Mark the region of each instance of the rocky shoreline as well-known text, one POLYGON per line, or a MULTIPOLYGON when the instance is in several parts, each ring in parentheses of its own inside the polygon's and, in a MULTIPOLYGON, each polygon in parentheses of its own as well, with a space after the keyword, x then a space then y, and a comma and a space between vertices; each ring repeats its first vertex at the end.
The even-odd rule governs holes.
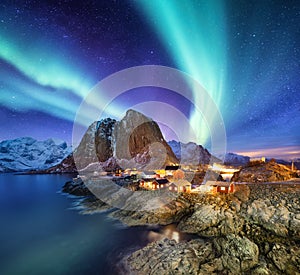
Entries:
MULTIPOLYGON (((91 195, 82 202, 83 214, 89 214, 110 209, 109 215, 130 226, 155 224, 156 225, 165 225, 175 223, 181 232, 197 234, 200 239, 177 243, 173 240, 166 239, 154 242, 128 256, 124 260, 127 272, 131 274, 299 274, 300 266, 300 183, 292 182, 287 182, 267 184, 244 184, 236 185, 236 192, 232 194, 183 194, 176 196, 169 192, 164 194, 151 191, 143 193, 143 205, 138 197, 134 198, 135 192, 131 193, 124 199, 118 201, 120 209, 115 208, 91 195), (164 198, 165 203, 153 210, 148 207, 154 203, 159 203, 158 198, 164 198), (124 211, 130 199, 132 209, 124 211)), ((72 191, 71 186, 80 190, 84 185, 80 188, 67 183, 63 191, 72 191)))

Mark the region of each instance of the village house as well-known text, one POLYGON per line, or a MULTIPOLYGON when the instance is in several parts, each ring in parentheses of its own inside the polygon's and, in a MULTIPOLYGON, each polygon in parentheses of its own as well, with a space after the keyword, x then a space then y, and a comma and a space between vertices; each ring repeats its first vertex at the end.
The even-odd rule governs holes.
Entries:
POLYGON ((138 172, 135 168, 133 169, 125 169, 123 173, 123 176, 128 176, 137 175, 138 173, 138 172))
POLYGON ((114 173, 114 176, 117 177, 121 177, 122 175, 122 170, 120 169, 116 169, 114 173))
POLYGON ((167 179, 142 179, 139 184, 140 186, 141 187, 152 190, 164 189, 168 187, 170 183, 169 182, 167 179))
POLYGON ((162 178, 166 177, 166 170, 164 169, 158 169, 160 170, 155 170, 156 176, 158 178, 162 178))
POLYGON ((139 186, 146 189, 152 189, 152 184, 154 179, 148 179, 144 178, 139 181, 139 186))
POLYGON ((178 170, 179 168, 179 166, 177 165, 168 165, 167 167, 166 165, 165 171, 165 175, 168 176, 173 176, 174 171, 178 170))
POLYGON ((167 179, 156 179, 152 184, 152 189, 156 190, 157 189, 163 189, 168 187, 170 183, 167 179))
POLYGON ((188 181, 184 179, 177 179, 179 180, 175 180, 170 183, 169 188, 170 191, 175 192, 181 193, 182 192, 191 192, 191 183, 188 181))
POLYGON ((230 193, 234 193, 235 191, 235 184, 231 182, 212 181, 211 181, 209 181, 204 185, 207 186, 208 190, 209 191, 213 193, 226 193, 226 194, 230 193))

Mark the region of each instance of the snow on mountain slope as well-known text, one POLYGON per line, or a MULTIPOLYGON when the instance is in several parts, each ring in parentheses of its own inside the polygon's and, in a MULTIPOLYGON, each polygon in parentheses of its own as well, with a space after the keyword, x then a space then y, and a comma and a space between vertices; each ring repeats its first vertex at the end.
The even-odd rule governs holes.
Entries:
POLYGON ((215 161, 220 161, 217 159, 209 153, 209 151, 200 145, 195 144, 197 143, 191 142, 187 143, 183 143, 173 140, 168 142, 169 145, 177 158, 181 160, 181 163, 193 165, 202 164, 206 164, 210 163, 211 158, 215 161))
MULTIPOLYGON (((180 158, 182 163, 193 163, 208 164, 211 158, 213 162, 220 162, 220 159, 222 159, 222 156, 217 156, 215 157, 210 154, 207 149, 203 148, 202 146, 192 142, 187 143, 183 143, 173 140, 168 142, 174 153, 179 160, 180 158)), ((225 165, 241 166, 245 165, 250 161, 250 157, 236 154, 234 153, 226 153, 224 161, 225 165)))
POLYGON ((230 165, 237 165, 237 166, 241 165, 245 165, 250 162, 250 157, 236 154, 234 153, 226 153, 224 161, 225 164, 230 165))
POLYGON ((67 146, 66 142, 50 139, 43 141, 38 141, 32 138, 28 137, 23 137, 12 140, 7 140, 0 142, 0 172, 8 172, 46 169, 55 165, 59 163, 71 153, 71 147, 67 146))

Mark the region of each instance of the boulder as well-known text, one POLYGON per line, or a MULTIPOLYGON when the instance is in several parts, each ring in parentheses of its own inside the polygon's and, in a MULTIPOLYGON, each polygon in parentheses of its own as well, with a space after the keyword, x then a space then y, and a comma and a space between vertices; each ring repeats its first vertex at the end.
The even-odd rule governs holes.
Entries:
POLYGON ((289 274, 292 275, 296 274, 300 274, 300 247, 298 246, 289 246, 289 247, 282 244, 275 244, 272 249, 268 254, 267 257, 272 260, 274 264, 279 270, 285 274, 289 274))
POLYGON ((225 237, 219 238, 214 239, 214 243, 218 252, 222 254, 221 257, 222 263, 225 269, 227 269, 234 274, 240 274, 245 272, 249 270, 254 267, 258 263, 259 259, 259 250, 257 245, 245 237, 240 237, 234 234, 230 234, 225 237))
POLYGON ((186 242, 178 243, 174 240, 165 239, 163 240, 154 242, 149 244, 144 248, 135 252, 127 259, 127 263, 131 272, 139 274, 200 274, 205 274, 204 271, 207 270, 211 271, 218 269, 222 269, 221 261, 218 262, 218 265, 210 263, 216 257, 212 244, 199 239, 186 242), (203 264, 203 269, 201 268, 203 264))

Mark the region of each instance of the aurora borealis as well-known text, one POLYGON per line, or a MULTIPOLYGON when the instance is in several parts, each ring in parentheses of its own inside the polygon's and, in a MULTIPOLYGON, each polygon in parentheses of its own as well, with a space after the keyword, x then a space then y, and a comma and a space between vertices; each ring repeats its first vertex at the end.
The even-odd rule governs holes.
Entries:
MULTIPOLYGON (((77 1, 0 1, 0 69, 1 139, 15 138, 21 136, 32 136, 39 139, 51 137, 64 139, 70 142, 73 122, 78 107, 91 88, 104 78, 126 68, 142 65, 162 65, 176 68, 191 75, 205 88, 217 105, 225 123, 228 151, 264 154, 268 152, 269 156, 300 157, 300 95, 299 91, 300 85, 300 1, 268 0, 236 1, 232 0, 190 1, 143 1, 87 1, 83 4, 77 1)), ((157 88, 136 90, 136 97, 131 90, 119 99, 109 115, 118 117, 126 108, 148 100, 160 100, 167 102, 166 98, 162 99, 162 90, 157 88)), ((191 124, 196 125, 202 136, 209 141, 209 131, 201 125, 199 117, 187 103, 177 96, 168 93, 169 101, 188 115, 191 124)), ((191 93, 195 102, 201 100, 196 90, 191 93)), ((211 111, 212 120, 215 114, 211 111)))

